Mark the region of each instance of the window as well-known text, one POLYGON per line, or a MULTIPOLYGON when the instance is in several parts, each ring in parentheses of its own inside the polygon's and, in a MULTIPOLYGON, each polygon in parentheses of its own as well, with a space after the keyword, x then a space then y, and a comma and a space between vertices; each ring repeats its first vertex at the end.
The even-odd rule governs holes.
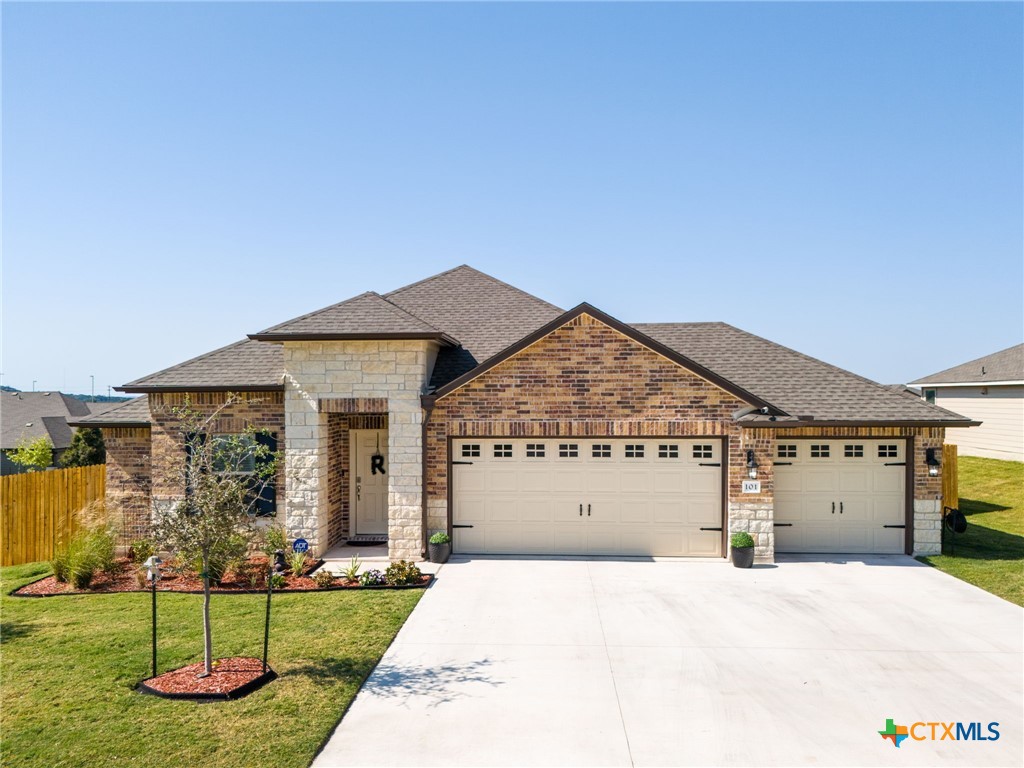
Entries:
POLYGON ((844 446, 844 457, 849 458, 860 458, 864 456, 864 445, 854 445, 848 444, 844 446))
POLYGON ((830 457, 830 446, 827 444, 812 444, 810 448, 810 454, 811 458, 826 458, 830 457))
POLYGON ((660 444, 658 451, 658 458, 670 458, 674 459, 679 458, 679 449, 678 444, 660 444))
POLYGON ((254 473, 256 469, 255 451, 256 447, 255 437, 250 434, 214 434, 211 455, 213 471, 219 474, 246 475, 254 473))
POLYGON ((929 403, 934 404, 936 397, 936 393, 935 389, 926 389, 923 391, 924 399, 929 403))
POLYGON ((611 444, 592 444, 592 458, 611 458, 611 444))
POLYGON ((493 451, 494 458, 512 458, 512 444, 495 444, 493 451))
POLYGON ((897 445, 884 444, 878 446, 878 458, 897 458, 897 445))
POLYGON ((693 446, 692 456, 697 459, 712 458, 713 454, 713 448, 711 445, 703 444, 697 444, 693 446))
MULTIPOLYGON (((273 456, 277 449, 276 435, 265 432, 257 432, 253 434, 215 434, 193 433, 185 437, 187 461, 192 463, 196 453, 209 439, 211 449, 207 455, 212 471, 218 474, 236 476, 246 479, 248 490, 247 505, 251 503, 252 514, 258 517, 273 517, 276 513, 276 497, 275 478, 262 475, 260 470, 273 460, 273 456)), ((186 489, 186 496, 193 491, 189 485, 186 489)))
POLYGON ((526 458, 541 458, 545 457, 545 444, 526 444, 526 458))
POLYGON ((777 458, 797 458, 797 446, 794 444, 781 444, 777 446, 777 458))
POLYGON ((578 451, 579 447, 578 444, 559 444, 559 458, 577 458, 579 454, 578 451))
POLYGON ((644 458, 645 452, 645 446, 642 444, 627 444, 625 447, 625 458, 644 458))
POLYGON ((463 444, 461 450, 461 457, 467 458, 480 457, 481 453, 480 451, 481 447, 479 444, 463 444))

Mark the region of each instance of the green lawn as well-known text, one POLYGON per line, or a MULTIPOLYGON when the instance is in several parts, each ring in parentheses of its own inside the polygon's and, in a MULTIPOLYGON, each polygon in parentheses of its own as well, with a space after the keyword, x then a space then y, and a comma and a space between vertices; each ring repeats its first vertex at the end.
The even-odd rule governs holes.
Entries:
MULTIPOLYGON (((422 590, 284 594, 275 596, 269 660, 280 678, 237 702, 199 704, 141 695, 132 690, 150 672, 150 597, 145 593, 27 599, 10 597, 5 593, 49 571, 44 563, 0 569, 3 593, 0 599, 0 762, 5 766, 97 766, 102 765, 307 766, 420 598, 422 590)), ((254 595, 214 595, 212 605, 215 656, 261 655, 265 597, 254 595)), ((202 660, 201 596, 162 594, 158 596, 160 616, 159 664, 162 671, 202 660)))
POLYGON ((960 508, 968 518, 968 529, 964 534, 955 536, 948 533, 943 555, 918 558, 948 573, 1024 607, 1024 463, 963 456, 959 459, 959 484, 960 508))

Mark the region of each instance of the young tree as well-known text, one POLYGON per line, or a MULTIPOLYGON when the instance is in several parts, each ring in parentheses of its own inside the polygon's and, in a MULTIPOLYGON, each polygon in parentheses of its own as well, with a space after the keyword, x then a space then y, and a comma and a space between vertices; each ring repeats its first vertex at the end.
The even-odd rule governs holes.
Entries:
POLYGON ((226 435, 213 433, 213 426, 224 410, 243 401, 236 395, 228 394, 224 403, 208 416, 195 411, 187 399, 183 407, 172 409, 185 450, 185 458, 179 474, 185 497, 170 509, 158 514, 154 529, 155 537, 161 546, 185 559, 194 559, 200 563, 200 576, 203 582, 204 677, 212 672, 212 636, 210 620, 210 583, 222 573, 225 554, 241 541, 244 547, 252 541, 256 533, 255 520, 262 499, 272 485, 279 457, 266 433, 248 427, 242 433, 226 435))
POLYGON ((78 428, 74 434, 69 447, 61 457, 60 466, 65 468, 88 466, 105 463, 105 447, 101 430, 93 428, 78 428))
POLYGON ((43 470, 52 465, 53 457, 53 444, 49 437, 44 435, 33 440, 23 436, 17 445, 16 449, 8 454, 8 458, 14 463, 31 471, 43 470))

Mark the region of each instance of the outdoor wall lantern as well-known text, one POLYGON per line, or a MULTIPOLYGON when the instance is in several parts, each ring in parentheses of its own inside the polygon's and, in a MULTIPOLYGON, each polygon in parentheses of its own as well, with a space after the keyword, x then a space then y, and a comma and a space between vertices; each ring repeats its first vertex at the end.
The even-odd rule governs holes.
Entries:
POLYGON ((937 457, 935 448, 926 448, 926 457, 925 462, 928 468, 928 474, 933 477, 939 475, 940 466, 940 462, 937 457))
POLYGON ((748 449, 746 452, 746 464, 748 471, 748 475, 750 479, 757 479, 757 469, 758 465, 756 461, 755 454, 753 449, 748 449))

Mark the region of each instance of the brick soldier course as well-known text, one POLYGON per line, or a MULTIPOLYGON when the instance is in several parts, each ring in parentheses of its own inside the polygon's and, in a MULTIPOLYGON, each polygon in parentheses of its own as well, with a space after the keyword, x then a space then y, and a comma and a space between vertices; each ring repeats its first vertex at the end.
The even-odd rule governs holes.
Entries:
POLYGON ((451 529, 448 442, 455 437, 591 437, 669 436, 714 438, 726 445, 725 507, 728 531, 750 531, 761 561, 775 557, 773 459, 778 440, 814 438, 892 438, 907 441, 911 552, 932 553, 939 548, 941 481, 927 473, 927 448, 941 449, 946 428, 972 426, 969 420, 721 323, 625 324, 586 304, 567 312, 468 267, 460 267, 384 295, 368 293, 267 329, 239 342, 127 384, 120 389, 143 396, 76 425, 102 427, 107 445, 108 495, 128 511, 128 537, 146 534, 153 512, 183 497, 176 478, 185 454, 172 409, 186 404, 205 413, 222 406, 230 392, 238 400, 220 414, 213 431, 232 433, 251 425, 275 435, 284 457, 276 484, 276 515, 293 537, 303 537, 318 555, 352 535, 354 512, 350 507, 349 430, 387 428, 388 552, 392 558, 420 559, 429 532, 451 529), (749 449, 759 465, 760 493, 741 494, 749 449))

